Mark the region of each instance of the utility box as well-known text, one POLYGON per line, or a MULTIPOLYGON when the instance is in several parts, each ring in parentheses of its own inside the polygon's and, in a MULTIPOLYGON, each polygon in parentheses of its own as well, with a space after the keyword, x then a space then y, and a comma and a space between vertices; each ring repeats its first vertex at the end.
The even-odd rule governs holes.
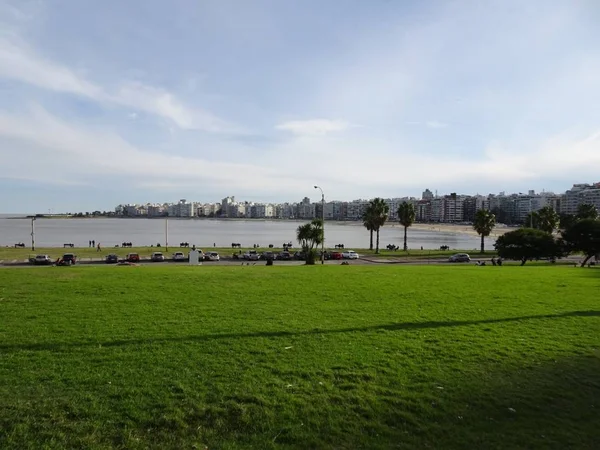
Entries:
POLYGON ((201 264, 200 259, 200 252, 197 250, 191 250, 189 253, 189 264, 192 265, 197 265, 201 264))

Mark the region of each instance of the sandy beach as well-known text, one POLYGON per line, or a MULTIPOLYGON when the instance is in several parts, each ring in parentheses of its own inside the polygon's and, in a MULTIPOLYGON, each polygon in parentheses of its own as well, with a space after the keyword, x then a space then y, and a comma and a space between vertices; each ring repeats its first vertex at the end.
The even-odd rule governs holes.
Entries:
MULTIPOLYGON (((477 232, 471 226, 467 225, 440 223, 415 223, 410 227, 413 229, 460 234, 474 236, 478 236, 477 232)), ((511 228, 504 225, 500 225, 495 227, 489 237, 497 237, 511 230, 511 228)), ((388 223, 385 227, 403 227, 398 223, 388 223)))

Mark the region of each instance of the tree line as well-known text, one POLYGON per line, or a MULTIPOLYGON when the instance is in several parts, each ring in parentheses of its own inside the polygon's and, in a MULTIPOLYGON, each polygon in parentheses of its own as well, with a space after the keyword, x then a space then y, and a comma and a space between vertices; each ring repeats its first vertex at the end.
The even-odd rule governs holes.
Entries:
MULTIPOLYGON (((530 214, 522 228, 504 234, 496 240, 495 249, 499 256, 503 258, 520 260, 523 266, 528 260, 542 258, 556 258, 575 252, 584 253, 583 267, 593 256, 600 254, 600 223, 598 211, 594 205, 581 204, 576 215, 559 214, 550 207, 545 207, 530 214), (557 229, 560 233, 555 238, 554 233, 557 229)), ((379 233, 389 217, 389 205, 381 198, 375 198, 369 203, 362 216, 363 225, 369 232, 369 249, 373 250, 375 235, 375 253, 379 253, 379 233)), ((323 222, 319 219, 315 219, 308 223, 297 228, 297 239, 306 255, 308 264, 314 263, 317 248, 324 240, 323 222)), ((496 225, 496 215, 491 211, 481 209, 476 212, 473 228, 481 238, 480 252, 485 253, 485 238, 491 234, 496 225)), ((399 207, 397 213, 399 222, 404 228, 403 250, 407 252, 407 229, 415 223, 416 213, 413 203, 403 202, 399 207)))

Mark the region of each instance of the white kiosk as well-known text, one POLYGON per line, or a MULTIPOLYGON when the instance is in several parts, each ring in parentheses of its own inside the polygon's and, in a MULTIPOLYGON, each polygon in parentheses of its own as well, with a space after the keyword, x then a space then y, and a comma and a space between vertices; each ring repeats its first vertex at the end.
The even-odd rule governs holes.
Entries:
POLYGON ((200 253, 197 251, 199 250, 191 249, 189 253, 189 265, 201 265, 200 258, 200 253))

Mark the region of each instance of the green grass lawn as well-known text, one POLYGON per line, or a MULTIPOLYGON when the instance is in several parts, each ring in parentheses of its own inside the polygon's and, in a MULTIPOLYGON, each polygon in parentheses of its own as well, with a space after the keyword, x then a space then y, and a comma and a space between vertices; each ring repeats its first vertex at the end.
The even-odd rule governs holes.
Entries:
POLYGON ((499 267, 335 266, 135 267, 54 267, 0 270, 0 448, 138 448, 373 449, 598 448, 600 434, 600 270, 559 267, 499 267))

